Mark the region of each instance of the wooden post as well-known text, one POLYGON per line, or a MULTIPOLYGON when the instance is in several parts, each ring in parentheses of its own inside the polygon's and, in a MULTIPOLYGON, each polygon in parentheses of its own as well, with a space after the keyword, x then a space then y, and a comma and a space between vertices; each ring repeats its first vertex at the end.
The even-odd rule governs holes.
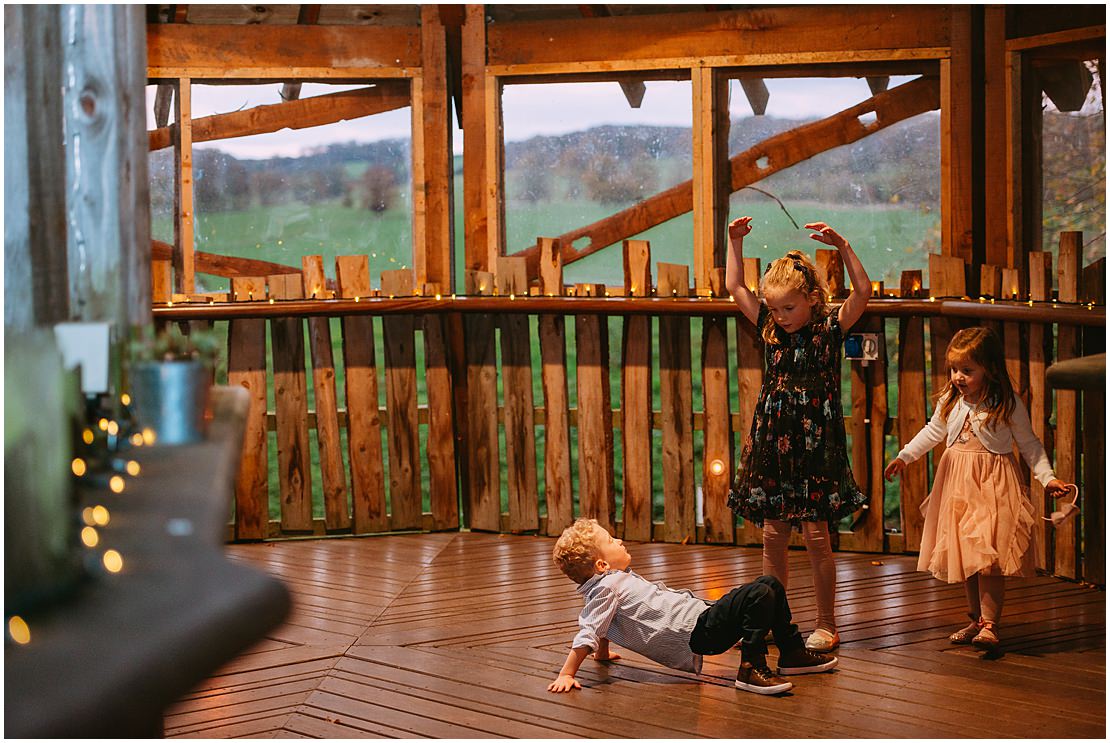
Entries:
POLYGON ((454 284, 453 277, 454 235, 452 213, 453 174, 452 131, 447 83, 446 31, 441 20, 438 5, 422 5, 421 10, 421 42, 422 64, 421 75, 413 79, 412 112, 413 117, 414 259, 417 283, 437 282, 441 289, 450 292, 454 284))
POLYGON ((5 238, 4 261, 4 322, 7 332, 27 332, 37 325, 47 326, 70 319, 70 287, 67 263, 66 208, 66 181, 58 176, 66 170, 66 154, 64 146, 61 83, 63 74, 62 25, 61 5, 4 5, 5 68, 5 131, 4 190, 5 238))
MULTIPOLYGON (((389 477, 390 525, 393 530, 420 529, 422 508, 417 411, 417 397, 415 346, 415 321, 412 315, 393 314, 382 318, 385 361, 386 403, 388 412, 387 437, 389 456, 389 477)), ((382 293, 389 296, 413 296, 413 276, 410 270, 382 271, 381 286, 382 293)))
MULTIPOLYGON (((579 504, 581 516, 594 518, 609 531, 615 529, 615 490, 613 466, 613 431, 609 367, 609 351, 607 317, 596 315, 577 315, 576 320, 577 374, 577 412, 579 459, 579 504)), ((605 286, 597 284, 578 284, 575 289, 577 296, 604 296, 605 286)))
MULTIPOLYGON (((386 507, 377 368, 375 358, 373 318, 367 314, 341 317, 348 433, 348 446, 353 516, 352 531, 357 534, 385 531, 389 527, 386 507)), ((371 296, 368 256, 337 256, 335 272, 338 298, 356 299, 371 296)))
MULTIPOLYGON (((250 396, 250 405, 246 420, 242 454, 235 485, 235 538, 241 540, 261 540, 267 536, 269 512, 267 405, 266 344, 266 320, 259 318, 231 320, 228 325, 228 384, 244 386, 250 396)), ((231 279, 232 301, 236 302, 265 300, 266 284, 264 277, 252 278, 235 278, 231 279)))
MULTIPOLYGON (((324 504, 325 528, 329 530, 348 529, 351 525, 345 473, 342 458, 330 317, 309 317, 308 325, 311 354, 318 455, 324 504)), ((302 256, 302 290, 305 298, 329 299, 322 256, 302 256)))
POLYGON ((467 156, 464 160, 464 195, 465 265, 468 270, 489 272, 493 267, 489 262, 488 205, 487 176, 488 160, 486 152, 488 138, 486 130, 493 123, 487 121, 485 60, 486 56, 485 5, 467 5, 461 39, 462 45, 463 124, 466 137, 467 156))
MULTIPOLYGON (((304 326, 301 317, 273 319, 270 323, 277 433, 279 482, 281 498, 281 528, 283 532, 312 530, 312 484, 307 423, 307 389, 304 344, 304 326)), ((301 279, 294 274, 268 276, 270 299, 302 299, 301 279)))
MULTIPOLYGON (((702 380, 704 419, 703 467, 702 480, 704 512, 705 541, 712 543, 733 543, 735 538, 735 518, 727 502, 732 469, 732 439, 728 365, 727 321, 722 315, 703 318, 702 349, 702 380)), ((728 297, 724 279, 725 268, 715 268, 710 275, 710 288, 714 297, 728 297)))
POLYGON ((972 260, 972 138, 971 113, 973 96, 971 70, 971 6, 951 6, 950 57, 940 60, 941 107, 941 253, 946 256, 957 256, 967 262, 972 260))
MULTIPOLYGON (((695 485, 693 469, 693 424, 690 346, 690 321, 688 317, 665 316, 659 318, 659 347, 660 393, 663 434, 662 462, 664 485, 664 539, 670 542, 693 541, 696 535, 695 512, 695 485)), ((657 294, 661 297, 687 297, 689 293, 688 267, 682 265, 659 263, 657 268, 658 284, 657 294)))
POLYGON ((1007 138, 998 134, 1006 132, 1009 118, 1007 107, 1007 56, 1005 50, 1005 6, 989 5, 983 9, 984 119, 984 201, 985 263, 1001 266, 1016 267, 1008 230, 1007 198, 1010 182, 1007 164, 1007 138))
MULTIPOLYGON (((1055 470, 1058 477, 1066 482, 1076 482, 1080 475, 1080 413, 1077 390, 1059 389, 1056 394, 1055 470)), ((1058 258, 1058 297, 1061 302, 1078 302, 1082 254, 1083 232, 1068 231, 1060 234, 1058 258)), ((1078 566, 1079 540, 1077 536, 1078 519, 1072 519, 1054 530, 1054 574, 1070 578, 1079 577, 1078 566)), ((1082 355, 1079 327, 1060 324, 1057 331, 1057 361, 1064 361, 1082 355)))
MULTIPOLYGON (((457 529, 460 525, 459 519, 455 435, 455 415, 453 393, 453 375, 450 363, 445 315, 428 313, 423 319, 425 357, 425 376, 427 392, 428 426, 425 448, 429 470, 429 495, 433 530, 457 529)), ((441 296, 441 286, 434 284, 424 286, 424 296, 441 296)))
MULTIPOLYGON (((538 321, 545 414, 545 452, 544 456, 545 494, 547 509, 547 532, 549 536, 558 536, 574 519, 569 434, 569 415, 565 319, 563 315, 540 315, 538 321)), ((541 254, 540 263, 540 289, 543 294, 551 296, 563 296, 562 262, 559 241, 540 237, 541 254)))
MULTIPOLYGON (((533 391, 529 318, 525 313, 503 314, 500 319, 500 329, 502 376, 509 516, 509 528, 512 532, 535 531, 539 528, 533 391)), ((521 297, 525 302, 528 295, 527 268, 524 258, 502 258, 498 262, 497 284, 500 296, 521 297)))
MULTIPOLYGON (((150 324, 150 238, 145 116, 140 91, 146 83, 145 14, 140 6, 64 5, 60 20, 66 39, 63 48, 65 76, 54 84, 62 84, 66 162, 70 296, 70 319, 111 321, 116 327, 117 339, 125 336, 128 327, 150 324)), ((118 369, 113 371, 112 389, 118 389, 118 369)))
POLYGON ((698 295, 710 292, 709 276, 712 268, 724 265, 730 174, 728 166, 728 79, 724 73, 708 67, 694 67, 691 71, 693 110, 693 174, 692 186, 694 233, 694 277, 698 295))
MULTIPOLYGON (((741 453, 736 464, 737 468, 744 464, 740 459, 751 431, 755 407, 761 390, 763 374, 763 343, 759 329, 737 311, 736 320, 736 334, 739 419, 737 430, 740 434, 741 453)), ((737 543, 744 545, 760 544, 762 540, 762 530, 745 518, 737 536, 737 543)), ((744 258, 744 282, 753 292, 757 291, 761 271, 760 260, 756 258, 744 258)), ((729 478, 735 478, 735 469, 730 471, 729 478)))
MULTIPOLYGON (((621 424, 623 468, 623 514, 624 540, 650 541, 652 537, 653 506, 652 407, 652 316, 636 315, 623 318, 622 353, 621 424)), ((625 295, 643 297, 650 296, 652 287, 650 265, 651 251, 649 241, 627 240, 623 243, 625 295)))
MULTIPOLYGON (((920 317, 904 317, 899 320, 899 350, 897 415, 899 447, 905 446, 926 424, 926 396, 924 353, 924 320, 920 317)), ((905 536, 904 549, 908 552, 919 551, 923 528, 923 520, 920 507, 928 492, 928 461, 926 456, 908 466, 901 476, 901 519, 905 536)), ((903 298, 920 296, 922 287, 922 271, 902 271, 899 291, 903 298)))
POLYGON ((175 292, 192 294, 195 290, 193 177, 192 154, 191 79, 182 78, 177 81, 174 99, 176 115, 175 162, 174 250, 173 255, 175 292))
MULTIPOLYGON (((1039 323, 1031 323, 1028 329, 1029 387, 1029 411, 1033 432, 1044 445, 1051 461, 1054 439, 1049 421, 1052 409, 1052 391, 1047 386, 1045 373, 1052 360, 1052 336, 1049 328, 1039 323)), ((1033 531, 1033 545, 1036 567, 1052 571, 1051 548, 1051 526, 1038 518, 1049 514, 1052 509, 1048 508, 1043 487, 1035 478, 1030 478, 1030 495, 1038 521, 1033 531)), ((1034 251, 1028 254, 1030 300, 1043 301, 1050 298, 1052 289, 1052 255, 1046 252, 1034 251)))
POLYGON ((815 261, 819 271, 823 272, 828 286, 830 296, 834 298, 842 298, 847 296, 847 290, 844 275, 843 260, 838 250, 818 249, 815 252, 815 261))
MULTIPOLYGON (((465 331, 468 399, 467 404, 467 459, 469 491, 466 495, 469 505, 470 529, 500 531, 500 468, 498 437, 497 373, 494 317, 486 314, 471 314, 464 318, 465 331)), ((466 293, 472 295, 493 295, 493 273, 468 271, 466 275, 466 293)))
POLYGON ((501 82, 497 77, 486 75, 485 80, 485 151, 486 163, 485 206, 487 211, 486 252, 486 261, 491 271, 497 268, 499 257, 506 253, 506 244, 504 170, 504 151, 501 82))

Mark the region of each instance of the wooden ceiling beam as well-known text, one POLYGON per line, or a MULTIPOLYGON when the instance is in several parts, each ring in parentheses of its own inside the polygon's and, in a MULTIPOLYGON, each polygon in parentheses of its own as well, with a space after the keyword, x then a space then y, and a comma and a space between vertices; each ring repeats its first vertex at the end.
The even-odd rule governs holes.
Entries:
MULTIPOLYGON (((297 25, 315 25, 318 21, 320 14, 321 5, 301 5, 298 12, 297 25)), ((292 81, 284 83, 280 93, 281 99, 285 101, 297 100, 299 97, 302 83, 298 81, 292 81)))
POLYGON ((866 80, 870 90, 873 96, 888 89, 890 80, 889 76, 868 76, 866 80))
POLYGON ((147 27, 147 60, 149 77, 233 78, 266 77, 272 71, 285 71, 284 78, 336 78, 344 76, 406 76, 421 65, 419 27, 319 26, 153 24, 147 27))
POLYGON ((739 80, 740 84, 751 107, 754 115, 761 116, 765 114, 767 105, 769 100, 769 91, 766 84, 762 78, 750 78, 744 77, 739 80))
POLYGON ((534 65, 587 62, 617 63, 638 60, 704 59, 707 55, 718 58, 806 53, 945 48, 950 42, 951 9, 947 6, 894 6, 810 7, 778 6, 723 12, 600 17, 492 24, 489 29, 488 66, 534 65))
MULTIPOLYGON (((854 142, 891 125, 940 106, 940 84, 937 78, 921 78, 899 86, 826 118, 774 136, 729 159, 731 192, 735 191, 830 149, 854 142), (873 112, 877 117, 866 125, 859 117, 873 112)), ((601 220, 558 237, 564 265, 573 262, 692 210, 693 206, 692 181, 688 180, 601 220), (576 249, 573 244, 584 239, 589 242, 576 249)), ((540 250, 534 245, 515 254, 527 258, 530 278, 535 278, 540 250)))
POLYGON ((1060 112, 1078 112, 1084 104, 1093 81, 1093 76, 1082 61, 1066 61, 1053 63, 1035 64, 1034 68, 1043 90, 1060 112))
POLYGON ((465 5, 439 5, 438 10, 441 23, 444 27, 446 34, 446 51, 448 92, 455 110, 457 124, 460 130, 463 126, 462 83, 461 39, 462 27, 465 20, 465 5))
MULTIPOLYGON (((377 114, 411 105, 408 81, 386 81, 375 86, 351 91, 346 91, 276 104, 268 104, 245 110, 199 118, 192 121, 192 142, 200 142, 274 132, 285 128, 302 129, 377 114)), ((173 144, 173 125, 148 132, 151 152, 173 144)))
MULTIPOLYGON (((630 107, 634 109, 640 109, 646 90, 646 85, 643 79, 617 81, 630 107)), ((580 4, 579 9, 580 15, 584 18, 592 18, 609 17, 613 15, 608 5, 594 5, 580 4)))

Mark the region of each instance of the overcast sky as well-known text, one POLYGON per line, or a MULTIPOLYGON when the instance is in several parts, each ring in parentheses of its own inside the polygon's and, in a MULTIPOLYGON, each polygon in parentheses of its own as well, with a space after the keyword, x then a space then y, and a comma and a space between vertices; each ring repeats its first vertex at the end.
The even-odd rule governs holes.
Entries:
MULTIPOLYGON (((503 98, 506 141, 522 141, 537 135, 561 134, 606 124, 635 125, 691 126, 691 84, 686 81, 649 81, 640 109, 631 108, 616 82, 506 86, 503 98)), ((411 113, 409 108, 301 131, 285 130, 269 134, 196 144, 198 148, 215 147, 242 158, 264 158, 276 155, 293 156, 308 148, 340 142, 361 142, 410 136, 411 113)), ((857 103, 871 96, 866 80, 853 78, 817 79, 766 79, 770 95, 766 115, 782 118, 817 118, 827 116, 857 103)), ((266 85, 242 86, 193 86, 193 118, 280 102, 281 83, 266 85)), ((738 81, 731 82, 730 109, 733 118, 753 115, 738 81)), ((300 97, 304 98, 359 86, 303 85, 300 97)), ((147 86, 148 128, 153 128, 153 86, 147 86)), ((454 129, 454 150, 461 153, 463 132, 454 129)), ((907 77, 891 78, 891 88, 912 78, 907 77)))

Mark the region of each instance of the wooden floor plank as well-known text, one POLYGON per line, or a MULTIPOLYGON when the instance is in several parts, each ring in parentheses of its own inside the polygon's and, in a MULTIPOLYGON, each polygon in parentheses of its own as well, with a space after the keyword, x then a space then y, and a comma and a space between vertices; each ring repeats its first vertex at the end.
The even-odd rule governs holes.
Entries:
MULTIPOLYGON (((795 677, 795 690, 782 697, 760 697, 733 688, 738 652, 706 658, 702 676, 670 670, 626 650, 620 662, 603 664, 588 659, 578 675, 584 689, 560 696, 546 692, 575 633, 582 599, 551 563, 552 538, 478 533, 441 533, 312 540, 227 546, 232 559, 255 566, 287 582, 295 603, 288 622, 191 691, 166 712, 166 737, 377 737, 646 738, 859 737, 904 738, 1105 737, 1105 592, 1044 576, 1008 581, 1001 632, 1003 652, 990 660, 970 647, 951 646, 946 636, 964 622, 964 589, 916 571, 916 556, 837 554, 837 616, 842 639, 840 667, 832 673, 795 677)), ((636 572, 712 600, 761 574, 760 549, 629 542, 636 572)), ((796 623, 808 634, 817 615, 811 568, 804 550, 790 550, 788 595, 796 623)))

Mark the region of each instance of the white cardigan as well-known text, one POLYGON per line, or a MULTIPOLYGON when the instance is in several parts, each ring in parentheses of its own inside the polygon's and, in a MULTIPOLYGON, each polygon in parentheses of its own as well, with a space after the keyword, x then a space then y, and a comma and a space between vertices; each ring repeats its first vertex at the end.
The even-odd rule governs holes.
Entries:
POLYGON ((996 454, 1011 454, 1015 441, 1023 457, 1030 467, 1034 477, 1044 486, 1056 477, 1043 446, 1032 430, 1029 415, 1020 399, 1014 398, 1015 406, 1009 424, 1000 424, 995 428, 980 425, 985 418, 985 411, 980 411, 979 405, 970 405, 961 396, 945 421, 941 416, 941 407, 939 401, 928 424, 896 455, 908 464, 918 460, 944 439, 949 447, 956 441, 966 419, 971 415, 971 429, 986 449, 996 454))

